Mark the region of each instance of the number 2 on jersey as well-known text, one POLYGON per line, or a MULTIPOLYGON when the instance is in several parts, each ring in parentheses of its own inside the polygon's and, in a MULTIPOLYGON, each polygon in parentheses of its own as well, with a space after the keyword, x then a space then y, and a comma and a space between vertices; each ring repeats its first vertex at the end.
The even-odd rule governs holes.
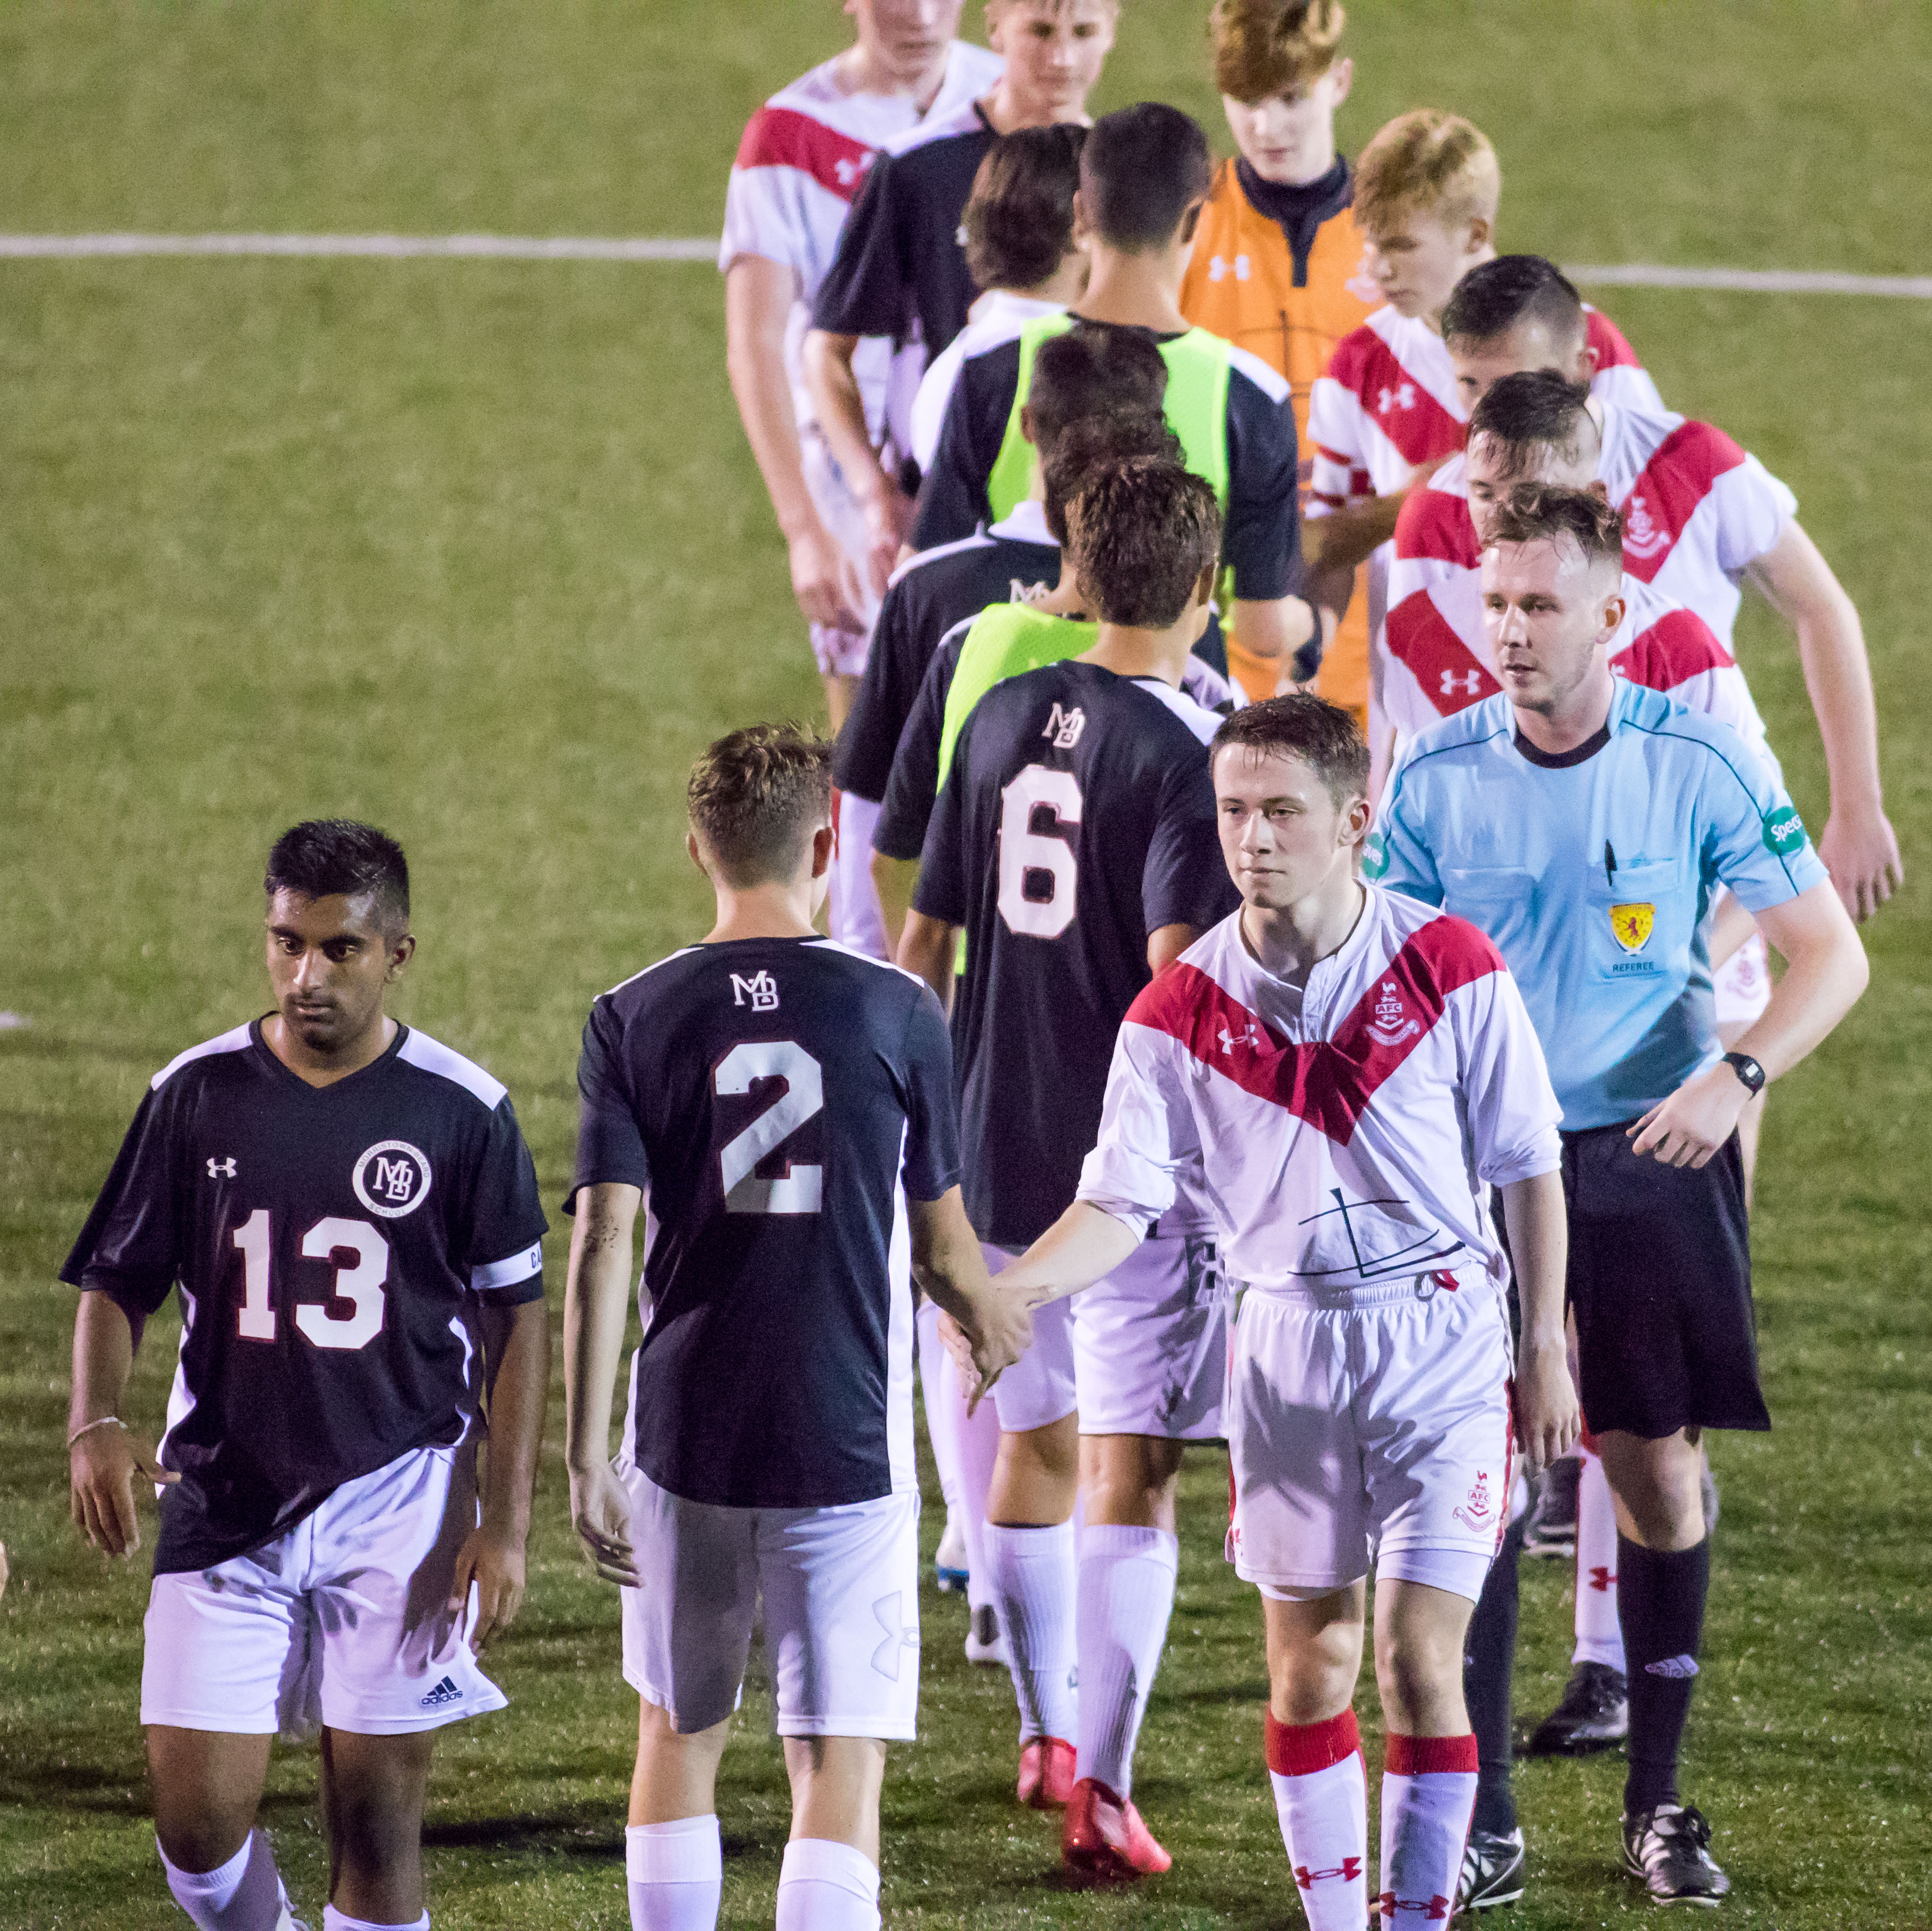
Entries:
POLYGON ((1072 923, 1076 913, 1077 859, 1068 839, 1034 829, 1034 813, 1042 808, 1051 814, 1056 829, 1070 832, 1081 822, 1083 807, 1078 784, 1072 772, 1033 764, 1024 768, 1003 789, 997 904, 1004 923, 1014 932, 1043 939, 1055 939, 1072 923))
MULTIPOLYGON (((352 1311, 346 1315, 332 1315, 323 1303, 299 1302, 293 1308, 296 1328, 313 1345, 327 1349, 352 1350, 364 1347, 382 1328, 386 1309, 385 1286, 390 1253, 388 1241, 367 1221, 329 1216, 320 1221, 303 1236, 300 1252, 308 1258, 328 1261, 341 1249, 356 1255, 354 1265, 335 1270, 332 1297, 348 1300, 352 1311)), ((277 1315, 271 1300, 272 1226, 268 1210, 258 1207, 232 1235, 232 1243, 244 1257, 244 1298, 236 1319, 238 1334, 244 1339, 273 1342, 277 1331, 277 1315)))
POLYGON ((728 1213, 812 1215, 821 1210, 824 1174, 822 1165, 787 1163, 784 1174, 773 1178, 759 1178, 755 1169, 806 1122, 823 1110, 823 1078, 820 1064, 794 1041, 741 1042, 724 1056, 713 1073, 716 1092, 725 1097, 748 1094, 756 1080, 776 1078, 785 1082, 779 1096, 720 1150, 718 1157, 728 1213))

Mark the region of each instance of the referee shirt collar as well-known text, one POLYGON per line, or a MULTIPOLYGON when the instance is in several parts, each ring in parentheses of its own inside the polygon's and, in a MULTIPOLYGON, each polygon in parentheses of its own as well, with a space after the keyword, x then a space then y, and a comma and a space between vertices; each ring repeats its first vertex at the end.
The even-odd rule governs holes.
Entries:
POLYGON ((1510 742, 1521 761, 1538 769, 1565 769, 1585 763, 1608 745, 1613 734, 1623 724, 1626 715, 1629 679, 1613 675, 1611 706, 1604 724, 1589 738, 1568 751, 1552 754, 1543 751, 1527 739, 1522 730, 1514 707, 1510 709, 1510 742))

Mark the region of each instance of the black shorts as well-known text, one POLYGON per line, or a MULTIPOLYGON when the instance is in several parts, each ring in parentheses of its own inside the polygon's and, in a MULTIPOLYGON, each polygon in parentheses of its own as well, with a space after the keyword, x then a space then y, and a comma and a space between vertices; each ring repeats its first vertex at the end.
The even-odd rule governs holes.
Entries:
POLYGON ((1654 1440, 1688 1427, 1766 1430, 1772 1425, 1759 1382, 1742 1153, 1735 1134, 1702 1169, 1675 1168, 1631 1152, 1624 1124, 1562 1135, 1562 1173, 1568 1214, 1568 1294, 1577 1328, 1582 1409, 1593 1433, 1616 1430, 1654 1440))

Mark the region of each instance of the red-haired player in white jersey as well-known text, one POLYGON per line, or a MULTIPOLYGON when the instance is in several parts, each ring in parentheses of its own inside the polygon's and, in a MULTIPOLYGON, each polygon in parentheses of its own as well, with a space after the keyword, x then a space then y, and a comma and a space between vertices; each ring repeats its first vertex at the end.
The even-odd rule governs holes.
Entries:
MULTIPOLYGON (((1822 736, 1830 784, 1830 814, 1816 847, 1847 910, 1860 920, 1873 914, 1903 879, 1898 841, 1883 810, 1870 669, 1856 608, 1797 519, 1793 494, 1727 435, 1712 425, 1594 394, 1588 406, 1601 436, 1594 478, 1625 520, 1625 572, 1699 614, 1728 650, 1746 577, 1792 629, 1822 736)), ((1458 285, 1443 315, 1444 334, 1463 407, 1472 410, 1496 382, 1511 373, 1552 368, 1578 382, 1589 377, 1586 310, 1573 285, 1542 257, 1508 256, 1473 269, 1458 285)), ((1397 649, 1402 629, 1396 614, 1414 594, 1417 568, 1467 554, 1472 541, 1466 500, 1440 487, 1455 473, 1447 467, 1405 504, 1397 523, 1390 596, 1390 648, 1397 649)))
POLYGON ((1564 1450, 1579 1426, 1562 1339, 1566 1237, 1557 1165, 1558 1106, 1522 998, 1495 946, 1472 925, 1358 880, 1358 852, 1369 824, 1366 747, 1348 713, 1298 693, 1239 711, 1218 731, 1210 752, 1222 853, 1244 901, 1139 994, 1120 1030, 1100 1131, 1072 1207, 1002 1277, 1037 1301, 1076 1291, 1118 1265, 1179 1201, 1211 1219, 1234 1303, 1226 1419, 1235 1492, 1228 1555, 1262 1594, 1270 1686, 1265 1748, 1284 1839, 1311 1931, 1358 1931, 1369 1918, 1366 1781, 1352 1699, 1362 1654, 1366 1573, 1376 1567, 1376 1670, 1388 1733, 1381 1813, 1379 1922, 1402 1926, 1450 1918, 1475 1792, 1477 1753, 1461 1692, 1462 1639, 1506 1519, 1514 1432, 1532 1468, 1564 1450), (1489 1211, 1491 1187, 1500 1189, 1522 1302, 1522 1336, 1512 1393, 1505 1258, 1489 1211))
MULTIPOLYGON (((1312 393, 1309 432, 1313 466, 1303 541, 1325 609, 1347 593, 1345 572, 1370 559, 1370 736, 1375 778, 1385 769, 1386 733, 1379 719, 1390 540, 1406 491, 1462 445, 1468 415, 1442 334, 1442 311, 1464 274, 1496 257, 1494 237, 1501 184, 1497 157, 1487 138, 1468 121, 1436 109, 1404 113, 1384 127, 1364 148, 1357 167, 1353 214, 1367 244, 1366 263, 1384 301, 1337 345, 1312 393)), ((1662 406, 1653 382, 1616 326, 1598 311, 1586 308, 1586 356, 1595 393, 1654 410, 1662 406)))
MULTIPOLYGON (((848 211, 877 151, 886 141, 966 106, 994 84, 1002 70, 998 55, 953 38, 963 0, 846 0, 856 28, 854 44, 771 97, 747 124, 731 173, 718 263, 725 278, 728 370, 742 422, 789 550, 793 589, 807 624, 835 727, 848 710, 878 604, 866 565, 867 541, 863 513, 820 429, 802 370, 801 353, 815 295, 832 261, 848 211)), ((834 894, 835 936, 880 957, 886 949, 874 895, 864 886, 834 894)), ((860 344, 854 364, 874 441, 883 440, 893 346, 883 340, 860 344)), ((844 839, 862 875, 869 854, 869 825, 844 839)))

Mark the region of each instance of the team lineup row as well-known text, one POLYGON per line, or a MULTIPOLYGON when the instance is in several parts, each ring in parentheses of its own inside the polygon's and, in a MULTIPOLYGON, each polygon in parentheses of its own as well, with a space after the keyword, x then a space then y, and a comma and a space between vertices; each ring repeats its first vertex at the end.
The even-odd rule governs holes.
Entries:
MULTIPOLYGON (((993 0, 988 32, 1005 64, 950 39, 958 6, 855 0, 856 44, 754 118, 733 176, 724 256, 731 367, 836 721, 835 747, 755 726, 715 745, 692 775, 690 848, 717 897, 717 923, 592 1006, 566 1291, 572 1518, 598 1573, 622 1587, 624 1675, 640 1695, 626 1880, 634 1924, 709 1927, 722 1882, 712 1784, 760 1612, 794 1795, 782 1926, 877 1924, 879 1800, 887 1742, 914 1734, 918 1577, 911 1375, 964 1544, 976 1633, 1011 1668, 1024 1803, 1065 1809, 1063 1845, 1076 1870, 1117 1879, 1168 1867, 1131 1798, 1134 1745, 1165 1641, 1178 1555, 1174 1489, 1186 1443, 1225 1440, 1234 1479, 1228 1558, 1262 1596, 1271 1690, 1265 1750, 1290 1870, 1316 1931, 1446 1916, 1520 1894, 1523 1845, 1508 1795, 1509 1536, 1519 1453, 1533 1468, 1569 1450, 1586 1416, 1598 1525, 1610 1522, 1630 1772, 1622 1858, 1663 1901, 1715 1902, 1728 1886, 1675 1781, 1710 1561, 1700 1432, 1769 1425, 1757 1386, 1746 1234, 1756 1097, 1847 1009, 1864 982, 1847 907, 1865 916, 1897 877, 1856 616, 1796 520, 1790 493, 1712 427, 1671 415, 1627 344, 1546 262, 1494 256, 1498 175, 1468 123, 1408 115, 1342 163, 1332 117, 1349 77, 1340 7, 1226 0, 1214 10, 1217 69, 1240 149, 1217 169, 1201 130, 1154 103, 1081 125, 1115 10, 1106 0, 993 0), (1833 811, 1815 853, 1728 643, 1748 574, 1795 623, 1826 742, 1833 811), (1352 1700, 1372 1568, 1378 1681, 1388 1732, 1377 1877, 1352 1700), (644 1340, 614 1462, 608 1428, 640 1215, 644 1340)), ((268 1017, 185 1054, 157 1077, 63 1276, 82 1288, 70 1445, 76 1519, 102 1548, 137 1543, 133 1483, 165 1489, 142 1678, 158 1837, 170 1890, 197 1924, 244 1931, 293 1923, 266 1837, 254 1828, 272 1735, 319 1722, 332 1860, 326 1924, 425 1926, 418 1841, 441 1723, 502 1705, 476 1660, 515 1614, 542 1430, 543 1214, 508 1095, 488 1073, 384 1012, 410 955, 406 866, 366 826, 296 827, 271 855, 268 1017), (179 1287, 184 1328, 166 1435, 156 1449, 118 1419, 142 1324, 179 1287)))

